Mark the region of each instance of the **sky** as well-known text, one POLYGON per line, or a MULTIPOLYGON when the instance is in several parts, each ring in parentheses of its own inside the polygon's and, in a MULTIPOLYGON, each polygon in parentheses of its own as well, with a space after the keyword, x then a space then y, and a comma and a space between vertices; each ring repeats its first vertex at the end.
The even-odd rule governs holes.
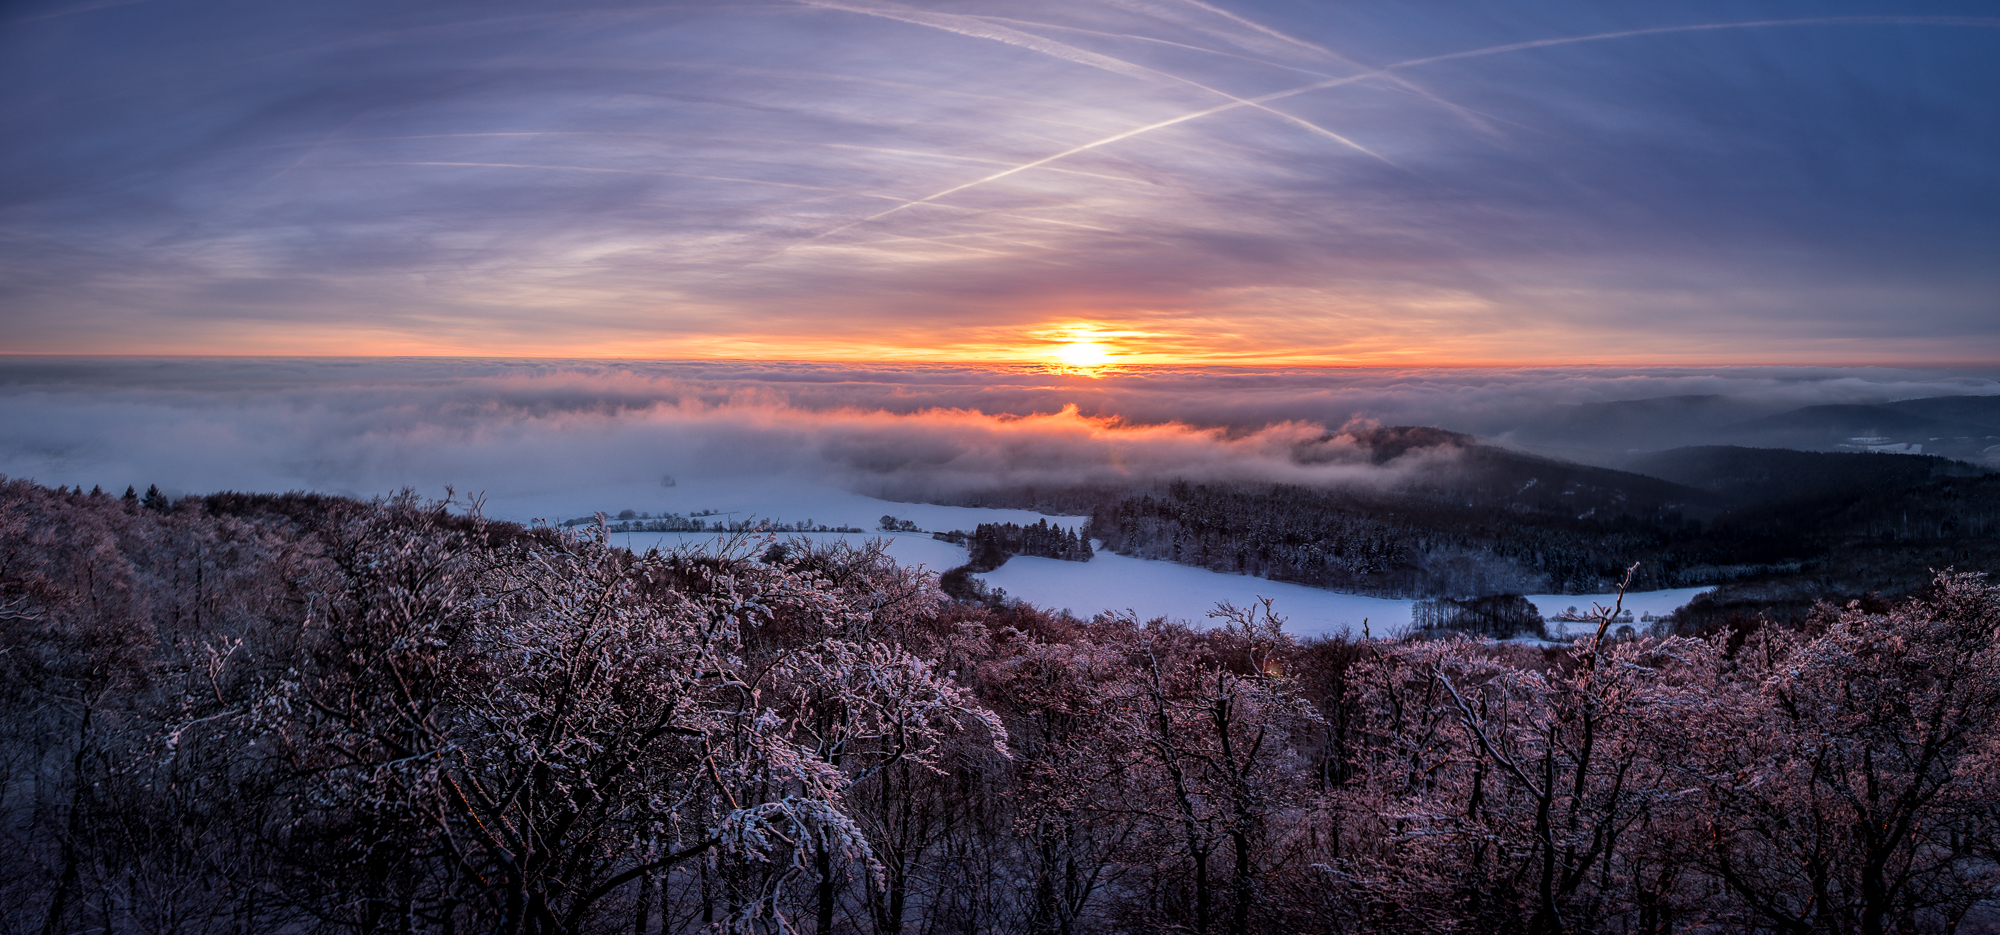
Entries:
POLYGON ((1988 4, 1943 2, 1361 3, 1320 0, 839 0, 595 3, 158 0, 15 0, 0 13, 0 352, 57 354, 379 355, 1047 363, 1079 367, 1945 364, 2000 361, 2000 19, 1988 4))

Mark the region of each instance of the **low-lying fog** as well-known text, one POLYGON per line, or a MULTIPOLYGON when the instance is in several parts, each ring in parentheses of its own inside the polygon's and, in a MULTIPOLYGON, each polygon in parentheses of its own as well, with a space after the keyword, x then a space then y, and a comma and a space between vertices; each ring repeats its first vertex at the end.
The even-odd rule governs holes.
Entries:
MULTIPOLYGON (((481 494, 488 515, 517 520, 571 518, 628 509, 652 513, 703 511, 873 529, 885 512, 932 528, 968 528, 977 521, 1034 519, 1034 514, 891 502, 990 487, 1125 482, 1175 477, 1369 485, 1391 475, 1325 437, 1350 424, 1428 425, 1553 449, 1594 447, 1573 416, 1580 404, 1691 395, 1726 396, 1730 415, 1767 414, 1806 405, 2000 393, 2000 372, 1965 370, 1750 368, 1713 370, 1507 369, 1407 370, 1357 369, 1155 368, 1087 375, 1012 367, 367 359, 85 359, 0 357, 0 474, 55 485, 160 487, 171 493, 310 490, 372 497, 410 486, 427 495, 481 494)), ((992 577, 1020 598, 1026 579, 1010 565, 992 577)), ((1403 458, 1394 470, 1423 470, 1423 460, 1403 458)))

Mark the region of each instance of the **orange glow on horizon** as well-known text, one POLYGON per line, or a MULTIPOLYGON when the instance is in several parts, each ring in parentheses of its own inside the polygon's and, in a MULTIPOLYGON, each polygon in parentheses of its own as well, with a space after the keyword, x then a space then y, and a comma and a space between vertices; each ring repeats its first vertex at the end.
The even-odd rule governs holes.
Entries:
POLYGON ((686 360, 740 360, 1027 366, 1091 376, 1104 376, 1126 368, 1155 366, 1468 368, 1570 366, 1819 366, 1990 365, 1986 359, 1940 360, 1920 341, 1834 339, 1800 340, 1786 354, 1724 341, 1691 339, 1673 345, 1629 335, 1596 335, 1589 341, 1558 329, 1518 329, 1501 338, 1480 334, 1441 335, 1386 327, 1373 333, 1351 325, 1343 339, 1294 318, 1254 328, 1208 319, 1141 319, 1046 319, 1040 324, 965 328, 942 334, 842 332, 808 334, 704 332, 669 336, 588 332, 560 335, 451 332, 426 334, 375 327, 274 325, 210 330, 184 327, 149 334, 142 329, 85 344, 62 341, 9 343, 0 353, 40 356, 389 357, 686 360), (1274 338, 1273 331, 1294 335, 1288 341, 1274 338))

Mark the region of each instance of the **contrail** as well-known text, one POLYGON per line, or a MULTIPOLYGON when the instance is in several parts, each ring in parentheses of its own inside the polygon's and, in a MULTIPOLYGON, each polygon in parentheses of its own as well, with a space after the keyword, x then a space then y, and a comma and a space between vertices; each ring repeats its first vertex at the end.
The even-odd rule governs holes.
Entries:
POLYGON ((1393 161, 1339 134, 1304 119, 1264 106, 1259 99, 1248 99, 1166 72, 1085 50, 1029 33, 988 22, 981 17, 934 13, 897 7, 843 3, 838 0, 798 0, 805 5, 880 17, 1021 47, 1063 60, 1151 82, 1161 79, 1195 88, 1272 114, 1390 165, 1395 166, 1393 161))
MULTIPOLYGON (((368 137, 344 137, 335 142, 343 144, 373 142, 471 138, 560 137, 570 136, 617 137, 652 140, 665 138, 666 134, 610 131, 513 131, 496 132, 403 135, 368 137)), ((926 151, 811 141, 779 140, 784 145, 860 150, 948 161, 1006 165, 1003 160, 926 151)), ((646 170, 638 170, 535 164, 477 162, 437 162, 419 163, 403 162, 402 165, 454 165, 523 168, 569 169, 619 173, 660 174, 727 181, 744 181, 773 185, 792 184, 721 176, 710 176, 686 173, 651 173, 646 170)), ((1127 184, 1157 184, 1131 178, 1081 170, 1059 170, 1071 175, 1127 184)), ((305 143, 287 143, 271 144, 268 148, 280 149, 304 147, 319 148, 329 144, 324 141, 305 143)), ((885 195, 876 197, 899 201, 905 200, 885 195)))
POLYGON ((1021 173, 1082 153, 1160 129, 1246 106, 1358 81, 1373 76, 1364 74, 1325 81, 1245 100, 1238 100, 1124 131, 952 187, 923 198, 912 200, 867 217, 833 228, 792 245, 799 246, 872 222, 904 210, 1021 173))
POLYGON ((1323 46, 1301 40, 1253 21, 1234 13, 1198 0, 1181 0, 1186 4, 1225 18, 1255 31, 1289 44, 1320 52, 1344 63, 1359 64, 1346 57, 1323 46))
MULTIPOLYGON (((913 150, 840 143, 808 142, 801 145, 812 145, 830 149, 844 149, 907 156, 951 162, 1008 165, 1004 160, 985 157, 978 157, 913 150)), ((1153 185, 1158 183, 1132 178, 1074 169, 1053 171, 1062 171, 1068 174, 1124 184, 1153 185)))
POLYGON ((1191 29, 1219 37, 1245 48, 1260 46, 1267 50, 1290 46, 1294 51, 1303 50, 1320 57, 1356 67, 1365 67, 1325 47, 1298 39, 1233 13, 1196 0, 1180 0, 1183 4, 1248 29, 1267 39, 1277 40, 1276 44, 1256 39, 1227 35, 1163 4, 1136 0, 1106 0, 1111 5, 1165 20, 1191 29))
POLYGON ((792 245, 798 246, 872 222, 901 211, 1046 165, 1070 157, 1157 130, 1232 110, 1389 75, 1398 70, 1446 61, 1459 60, 1530 49, 1649 35, 1735 29, 1827 25, 1926 25, 2000 28, 2000 19, 1963 17, 1923 17, 1861 16, 1779 20, 1770 20, 1657 27, 1512 43, 1397 62, 1370 72, 1308 84, 1252 98, 1237 100, 1127 130, 979 178, 831 229, 792 245))
POLYGON ((1643 28, 1579 36, 1528 41, 1415 59, 1384 66, 1383 72, 1433 63, 1538 48, 1612 39, 1682 32, 1715 31, 1732 29, 1827 25, 1919 25, 2000 28, 2000 18, 1947 17, 1850 16, 1784 20, 1768 20, 1643 28))
MULTIPOLYGON (((742 177, 668 171, 567 165, 468 161, 395 161, 389 162, 344 163, 324 168, 364 168, 401 166, 438 167, 502 168, 680 178, 741 183, 809 191, 896 203, 897 209, 914 206, 909 200, 898 196, 837 188, 742 177)), ((928 206, 980 213, 1023 221, 1084 229, 1106 233, 1122 233, 1116 229, 1013 212, 996 212, 926 200, 928 206)))
MULTIPOLYGON (((1351 68, 1367 71, 1375 69, 1329 48, 1294 37, 1229 11, 1198 0, 1178 0, 1181 5, 1189 6, 1276 40, 1286 46, 1305 50, 1317 57, 1351 68)), ((1250 49, 1259 46, 1270 49, 1270 43, 1247 42, 1242 38, 1207 26, 1163 4, 1139 0, 1107 0, 1112 4, 1172 22, 1250 49)), ((1388 75, 1387 80, 1409 92, 1451 111, 1482 132, 1497 134, 1497 130, 1478 113, 1441 97, 1423 86, 1400 76, 1388 75)))
POLYGON ((898 203, 898 207, 907 206, 907 199, 891 195, 828 187, 751 178, 658 170, 630 169, 556 164, 541 164, 474 161, 394 161, 388 162, 343 163, 326 168, 365 168, 393 166, 499 168, 649 176, 732 182, 819 192, 898 203))
POLYGON ((1011 23, 1034 28, 1168 46, 1320 77, 1335 77, 1322 71, 1274 61, 1267 58, 1132 33, 1117 33, 1060 24, 984 14, 965 14, 986 22, 1011 23))
MULTIPOLYGON (((1323 78, 1337 77, 1323 71, 1284 63, 1260 57, 1148 36, 1125 33, 1114 33, 1066 25, 1023 20, 981 14, 974 18, 990 22, 1008 22, 1044 29, 1168 46, 1323 78)), ((1424 87, 1399 76, 1388 75, 1385 80, 1408 92, 1451 111, 1482 132, 1497 134, 1489 116, 1446 99, 1424 87)), ((1371 72, 1376 69, 1355 63, 1336 53, 1329 53, 1338 63, 1371 72)))

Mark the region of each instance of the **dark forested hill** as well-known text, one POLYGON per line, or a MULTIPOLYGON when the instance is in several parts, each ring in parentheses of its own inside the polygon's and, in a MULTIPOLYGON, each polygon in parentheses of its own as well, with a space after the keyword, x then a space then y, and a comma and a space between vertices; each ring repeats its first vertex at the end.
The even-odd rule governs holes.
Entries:
POLYGON ((1761 447, 1831 448, 1843 444, 1860 444, 1856 438, 1880 438, 1899 441, 1907 439, 1918 441, 1976 433, 1984 436, 1988 427, 1962 425, 1958 421, 1907 408, 1895 408, 1885 405, 1822 405, 1803 408, 1727 426, 1720 433, 1725 437, 1761 447))
POLYGON ((1395 470, 1400 459, 1420 450, 1426 457, 1382 486, 1327 489, 1290 485, 1176 483, 1105 501, 1092 510, 1089 532, 1115 552, 1343 590, 1397 597, 1453 597, 1505 591, 1591 591, 1604 587, 1639 553, 1656 558, 1645 574, 1652 588, 1707 582, 1735 573, 1706 568, 1707 558, 1674 551, 1697 537, 1701 519, 1718 514, 1724 501, 1713 494, 1654 477, 1572 463, 1476 442, 1467 436, 1394 428, 1380 431, 1398 442, 1422 438, 1429 446, 1402 445, 1391 454, 1370 459, 1395 470))
POLYGON ((2000 549, 2000 477, 1973 465, 1932 457, 1711 447, 1664 451, 1633 463, 1653 476, 1566 463, 1469 441, 1450 438, 1456 454, 1391 487, 1324 489, 1283 485, 1176 483, 1101 502, 1093 511, 1089 532, 1115 552, 1361 593, 1403 597, 1462 597, 1506 591, 1584 593, 1608 588, 1631 562, 1641 562, 1639 588, 1681 587, 1812 574, 1828 593, 1914 587, 1934 568, 1992 569, 2000 549))
POLYGON ((1651 557, 1640 587, 1669 587, 1726 580, 1740 570, 1710 568, 1700 553, 1676 548, 1698 542, 1700 523, 1669 512, 1639 516, 1629 512, 1575 515, 1516 508, 1502 502, 1458 502, 1417 494, 1363 494, 1286 485, 1204 485, 1174 483, 1157 493, 1138 494, 1097 508, 1086 530, 1113 552, 1354 592, 1392 597, 1455 597, 1506 592, 1589 592, 1604 588, 1637 556, 1651 557))
POLYGON ((1919 452, 1992 464, 1993 448, 2000 445, 2000 396, 1955 396, 1914 399, 1878 404, 1813 405, 1766 416, 1716 426, 1707 435, 1707 441, 1762 448, 1789 448, 1825 451, 1859 451, 1888 446, 1903 452, 1919 452))
POLYGON ((1645 454, 1627 462, 1628 469, 1720 495, 1727 505, 1736 507, 1779 504, 1829 497, 1855 496, 1921 486, 1943 478, 1975 476, 1986 472, 1976 466, 1939 457, 1875 453, 1813 452, 1783 449, 1724 446, 1698 446, 1645 454))
POLYGON ((2000 467, 2000 396, 1943 396, 1874 403, 1821 404, 1787 409, 1752 399, 1714 395, 1689 395, 1557 406, 1522 416, 1517 423, 1485 430, 1504 441, 1593 462, 1624 466, 1628 456, 1687 446, 1727 445, 1819 451, 1889 450, 1940 455, 2000 467))
POLYGON ((1994 434, 2000 434, 2000 396, 1950 396, 1902 400, 1881 405, 1884 409, 1911 413, 1953 422, 1969 428, 1983 428, 1994 434))

